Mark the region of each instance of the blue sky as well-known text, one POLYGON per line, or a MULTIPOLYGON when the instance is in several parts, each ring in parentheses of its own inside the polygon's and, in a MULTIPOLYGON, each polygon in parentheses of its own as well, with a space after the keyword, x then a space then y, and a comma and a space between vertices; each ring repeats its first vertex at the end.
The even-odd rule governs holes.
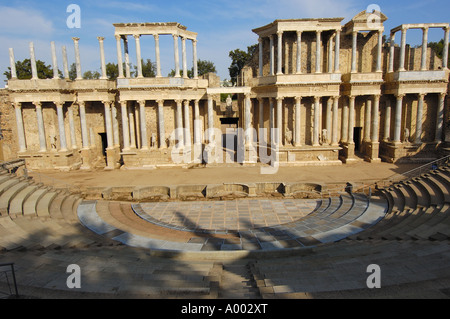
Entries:
MULTIPOLYGON (((353 0, 240 0, 200 0, 196 1, 184 0, 149 1, 132 0, 128 1, 78 0, 62 1, 0 0, 0 76, 4 81, 3 73, 9 65, 8 47, 14 49, 16 61, 29 58, 29 42, 34 41, 36 58, 51 64, 50 41, 56 41, 59 68, 62 69, 61 45, 67 47, 69 63, 74 63, 74 53, 72 37, 80 37, 82 71, 93 70, 100 70, 100 57, 97 36, 105 37, 106 61, 117 63, 116 46, 113 23, 138 22, 179 22, 189 30, 198 33, 198 59, 213 61, 221 79, 229 78, 228 69, 230 64, 229 51, 239 48, 245 50, 247 46, 257 43, 257 36, 250 30, 270 23, 276 19, 299 18, 344 17, 343 24, 372 4, 376 4, 388 18, 384 25, 386 34, 391 29, 404 23, 450 22, 450 2, 446 0, 357 1, 353 0), (71 13, 67 11, 68 4, 78 4, 81 10, 81 28, 68 28, 66 21, 71 13)), ((166 75, 174 68, 173 47, 173 39, 169 36, 160 36, 161 48, 162 74, 166 75)), ((141 37, 142 58, 155 60, 154 43, 153 37, 141 37)), ((413 45, 421 43, 421 30, 409 30, 407 36, 407 42, 413 45)), ((437 41, 443 37, 443 30, 431 29, 428 40, 437 41)), ((131 63, 135 63, 134 38, 129 38, 131 63)), ((187 41, 188 69, 192 66, 192 49, 190 41, 187 41)))

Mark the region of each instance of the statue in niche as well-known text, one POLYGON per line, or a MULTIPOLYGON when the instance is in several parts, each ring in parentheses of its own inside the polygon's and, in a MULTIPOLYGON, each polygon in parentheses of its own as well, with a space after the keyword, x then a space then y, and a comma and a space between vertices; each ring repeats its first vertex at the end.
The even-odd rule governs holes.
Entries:
POLYGON ((56 151, 57 147, 57 139, 56 135, 51 135, 50 138, 50 142, 52 151, 56 151))
POLYGON ((321 143, 324 144, 328 143, 327 142, 328 137, 328 133, 327 129, 322 129, 321 143))
POLYGON ((406 127, 405 126, 404 133, 404 137, 403 142, 405 143, 409 143, 410 133, 409 129, 406 127))
POLYGON ((155 148, 156 147, 157 139, 156 135, 157 134, 153 133, 152 132, 151 137, 150 143, 152 148, 155 148))
POLYGON ((232 103, 232 99, 230 95, 228 95, 226 99, 226 113, 228 117, 231 117, 233 113, 232 103))
POLYGON ((292 145, 293 138, 292 133, 292 131, 288 130, 290 129, 286 127, 285 132, 285 145, 292 145))

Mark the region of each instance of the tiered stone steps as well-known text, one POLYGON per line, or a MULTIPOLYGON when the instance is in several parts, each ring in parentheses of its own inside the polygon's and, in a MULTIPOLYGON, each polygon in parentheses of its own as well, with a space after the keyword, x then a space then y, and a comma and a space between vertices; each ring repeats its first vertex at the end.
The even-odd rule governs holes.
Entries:
POLYGON ((146 214, 140 205, 123 202, 103 201, 84 201, 79 204, 77 212, 79 219, 84 226, 99 235, 121 242, 126 245, 137 247, 143 247, 155 250, 184 251, 267 251, 306 247, 336 241, 361 231, 373 224, 383 217, 387 207, 386 203, 380 198, 369 201, 364 194, 349 194, 345 193, 335 198, 331 197, 323 200, 319 207, 305 217, 288 223, 251 229, 239 230, 228 230, 198 229, 193 222, 186 222, 186 226, 176 226, 157 220, 146 214))
POLYGON ((96 235, 85 228, 79 223, 76 213, 81 198, 76 195, 72 195, 62 190, 56 190, 6 172, 2 171, 0 177, 0 250, 56 249, 71 247, 88 247, 86 246, 121 244, 96 235))

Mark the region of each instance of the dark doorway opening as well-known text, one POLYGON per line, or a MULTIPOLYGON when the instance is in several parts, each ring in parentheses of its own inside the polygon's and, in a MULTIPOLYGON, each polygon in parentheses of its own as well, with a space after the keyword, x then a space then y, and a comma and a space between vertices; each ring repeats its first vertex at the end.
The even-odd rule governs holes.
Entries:
POLYGON ((101 137, 102 147, 102 155, 106 157, 107 140, 107 136, 106 133, 99 133, 100 137, 101 137))
POLYGON ((238 126, 239 118, 234 118, 229 117, 220 119, 221 124, 222 138, 222 146, 225 153, 226 151, 226 157, 232 160, 232 161, 236 161, 238 134, 238 126))
POLYGON ((361 136, 362 131, 362 127, 354 127, 354 135, 355 151, 360 151, 361 141, 361 140, 362 134, 361 136))

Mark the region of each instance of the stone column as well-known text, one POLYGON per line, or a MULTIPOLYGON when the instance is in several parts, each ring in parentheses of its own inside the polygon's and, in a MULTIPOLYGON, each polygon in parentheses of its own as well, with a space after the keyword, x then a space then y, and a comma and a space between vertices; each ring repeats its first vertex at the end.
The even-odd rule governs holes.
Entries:
POLYGON ((276 125, 277 137, 276 141, 280 146, 284 144, 282 139, 283 133, 283 120, 282 116, 283 114, 282 109, 283 101, 283 97, 277 97, 276 100, 277 100, 276 117, 276 125))
POLYGON ((107 79, 106 66, 104 48, 104 37, 97 37, 97 38, 99 42, 100 50, 101 66, 102 74, 101 79, 107 79))
POLYGON ((365 109, 364 124, 364 132, 363 141, 366 142, 370 142, 371 134, 371 121, 372 101, 370 96, 369 96, 366 101, 365 109))
POLYGON ((269 98, 269 132, 270 142, 271 144, 274 143, 274 137, 273 135, 274 133, 275 117, 274 107, 273 98, 269 98))
POLYGON ((298 147, 301 146, 301 141, 300 143, 301 135, 301 99, 303 99, 299 96, 295 96, 295 120, 294 118, 295 125, 294 146, 298 147))
POLYGON ((385 142, 389 141, 390 137, 391 116, 391 102, 388 98, 386 101, 386 104, 385 119, 384 130, 384 136, 383 138, 385 142))
POLYGON ((87 127, 86 116, 85 107, 85 103, 84 101, 80 101, 78 102, 79 106, 79 113, 81 129, 82 141, 82 148, 85 149, 89 149, 88 131, 87 127))
POLYGON ((338 145, 338 107, 339 97, 334 97, 333 100, 333 106, 332 125, 331 144, 331 145, 336 146, 338 145))
POLYGON ((395 122, 394 131, 394 140, 393 138, 394 143, 400 143, 401 141, 401 129, 402 109, 402 105, 404 94, 401 94, 397 96, 397 100, 396 104, 395 115, 394 124, 395 122))
POLYGON ((371 139, 372 143, 377 143, 379 140, 379 109, 380 95, 374 95, 374 100, 372 112, 372 122, 371 139))
POLYGON ((137 101, 139 105, 139 115, 140 125, 141 145, 141 149, 144 150, 148 150, 148 139, 146 121, 145 102, 145 100, 140 100, 138 101, 137 101))
POLYGON ((75 131, 75 127, 73 113, 73 104, 72 103, 67 109, 69 121, 70 138, 71 142, 71 148, 73 149, 77 149, 77 145, 75 131))
POLYGON ((326 133, 327 131, 326 142, 327 144, 331 144, 331 140, 332 124, 332 111, 333 101, 333 97, 330 96, 327 101, 326 114, 326 133))
POLYGON ((424 93, 418 95, 418 104, 416 120, 416 127, 415 142, 416 144, 420 144, 421 142, 422 126, 423 116, 423 107, 425 95, 424 93))
POLYGON ((391 33, 390 38, 390 48, 389 59, 389 63, 388 72, 394 72, 394 63, 395 45, 395 33, 391 33))
POLYGON ((197 145, 201 144, 201 134, 200 119, 199 104, 199 100, 195 99, 197 100, 194 100, 194 144, 197 145))
POLYGON ((157 100, 158 108, 158 130, 159 148, 166 148, 167 146, 165 138, 165 130, 164 115, 163 108, 164 100, 157 100))
POLYGON ((25 138, 25 134, 23 122, 21 106, 21 102, 17 102, 19 103, 14 103, 13 105, 15 109, 16 122, 18 134, 19 150, 19 152, 24 152, 27 150, 25 138))
POLYGON ((76 66, 76 71, 77 75, 76 79, 82 79, 82 75, 81 64, 79 48, 79 38, 77 37, 73 37, 72 39, 74 43, 75 56, 76 66))
POLYGON ((428 36, 428 27, 425 27, 421 30, 423 30, 423 34, 421 54, 421 70, 423 71, 427 70, 427 54, 428 36))
POLYGON ((319 139, 320 119, 320 98, 319 96, 315 96, 314 99, 314 112, 313 131, 313 146, 319 146, 319 139))
POLYGON ((382 37, 383 33, 380 29, 378 32, 378 36, 377 53, 377 59, 376 68, 376 72, 382 72, 382 55, 383 41, 382 37))
POLYGON ((127 105, 127 101, 120 101, 121 107, 122 127, 123 140, 124 146, 123 150, 129 150, 130 148, 130 136, 128 118, 127 105))
POLYGON ((59 77, 58 66, 56 52, 55 42, 53 41, 51 41, 51 45, 52 61, 53 75, 53 79, 58 79, 59 77))
POLYGON ((194 79, 198 79, 198 67, 197 50, 197 41, 196 39, 192 39, 193 55, 193 69, 194 75, 193 73, 194 79))
POLYGON ((119 125, 117 117, 117 111, 116 104, 114 101, 111 107, 112 123, 113 131, 114 143, 114 147, 120 147, 119 130, 119 125))
POLYGON ((116 40, 117 53, 118 63, 118 78, 122 78, 124 77, 123 62, 122 53, 121 40, 121 36, 117 35, 115 36, 116 40))
POLYGON ((329 73, 333 73, 333 65, 332 67, 333 59, 332 61, 333 56, 333 52, 332 48, 333 44, 333 35, 331 35, 328 42, 328 51, 327 72, 329 73))
POLYGON ((182 109, 182 100, 176 100, 176 121, 177 135, 176 137, 178 141, 178 145, 182 147, 184 144, 183 124, 182 109))
POLYGON ((63 61, 64 77, 65 79, 69 79, 69 68, 68 64, 67 51, 66 46, 62 46, 62 53, 63 61))
POLYGON ((259 109, 258 116, 259 114, 258 133, 258 140, 260 143, 263 139, 264 135, 264 103, 263 105, 264 101, 263 98, 258 98, 258 105, 259 109))
POLYGON ((334 67, 334 71, 335 73, 339 73, 340 71, 340 63, 339 59, 340 51, 340 35, 341 31, 340 30, 336 30, 335 47, 335 56, 334 67))
POLYGON ((244 110, 245 128, 244 126, 245 134, 245 144, 247 145, 251 145, 252 143, 252 138, 250 130, 251 126, 251 101, 250 96, 249 94, 245 94, 244 101, 244 110))
POLYGON ((122 38, 123 38, 124 46, 125 64, 125 68, 126 78, 130 78, 131 77, 130 68, 129 52, 128 43, 128 39, 126 35, 123 35, 122 38))
POLYGON ((351 73, 356 73, 357 71, 357 33, 358 32, 354 31, 352 33, 352 47, 351 66, 351 73))
POLYGON ((407 29, 406 28, 402 28, 401 31, 401 46, 399 62, 399 71, 405 71, 405 59, 406 41, 406 33, 407 29))
POLYGON ((10 67, 11 69, 11 77, 12 79, 16 79, 17 78, 17 74, 16 69, 15 60, 13 48, 9 48, 10 67))
POLYGON ((128 119, 129 123, 130 141, 130 148, 136 148, 136 139, 134 111, 134 104, 132 101, 132 103, 128 108, 128 119))
POLYGON ((258 39, 259 49, 259 55, 258 60, 259 64, 259 77, 262 77, 263 75, 263 40, 260 36, 258 39))
POLYGON ((279 75, 283 74, 282 69, 282 37, 283 33, 282 31, 278 31, 277 34, 277 42, 278 40, 277 49, 277 75, 279 75))
POLYGON ((111 101, 103 101, 104 106, 105 120, 105 124, 107 139, 107 148, 109 149, 114 149, 113 132, 111 114, 111 101))
POLYGON ((39 139, 40 148, 40 152, 45 152, 47 151, 47 147, 45 135, 45 131, 43 118, 42 109, 42 103, 38 101, 32 103, 36 106, 36 113, 38 129, 39 139))
POLYGON ((271 76, 274 75, 274 44, 273 35, 271 35, 269 36, 270 42, 270 74, 271 76))
POLYGON ((444 36, 443 54, 442 63, 442 67, 445 68, 443 69, 448 68, 448 57, 449 51, 448 53, 449 41, 449 34, 450 28, 446 27, 448 28, 444 28, 445 33, 444 36))
POLYGON ((29 46, 30 48, 30 58, 32 75, 32 79, 38 79, 37 69, 36 62, 34 46, 33 42, 30 42, 29 46))
POLYGON ((442 142, 443 120, 444 122, 444 106, 446 93, 440 93, 438 99, 438 103, 436 121, 436 125, 435 142, 438 143, 442 142))
POLYGON ((354 136, 355 116, 355 96, 349 96, 349 113, 348 132, 348 139, 347 143, 350 144, 354 144, 354 136))
POLYGON ((179 58, 178 41, 178 35, 173 34, 174 48, 174 52, 175 70, 175 76, 173 77, 180 77, 180 73, 179 58))
POLYGON ((183 104, 184 106, 184 145, 186 146, 190 146, 191 144, 191 132, 190 119, 189 100, 184 100, 183 104))
POLYGON ((302 33, 301 31, 297 31, 297 45, 296 64, 296 72, 297 74, 301 74, 302 73, 301 64, 301 50, 302 44, 301 46, 302 37, 302 33))
POLYGON ((56 106, 58 120, 58 124, 60 141, 60 151, 67 151, 67 142, 65 132, 64 118, 63 109, 63 103, 61 102, 53 102, 56 106))
POLYGON ((322 63, 321 54, 321 31, 316 31, 316 58, 315 69, 315 73, 321 73, 321 61, 322 63))
POLYGON ((188 78, 187 71, 187 66, 186 49, 186 38, 182 36, 181 38, 182 46, 182 60, 183 74, 183 78, 188 78))
POLYGON ((159 38, 159 34, 154 34, 155 46, 155 47, 156 67, 157 71, 156 77, 161 77, 161 68, 160 55, 159 38))
POLYGON ((347 143, 348 139, 348 122, 349 116, 348 118, 349 113, 348 100, 347 102, 345 98, 342 112, 342 116, 341 135, 341 143, 347 143))
POLYGON ((210 129, 210 133, 208 137, 208 140, 211 144, 212 140, 212 131, 214 128, 214 124, 213 105, 213 101, 212 97, 208 96, 207 108, 208 124, 208 129, 210 129))
POLYGON ((136 60, 137 66, 137 70, 138 74, 137 76, 138 78, 142 78, 143 77, 142 70, 142 63, 141 54, 140 35, 138 34, 133 35, 134 39, 135 37, 136 52, 136 56, 137 62, 136 60))

